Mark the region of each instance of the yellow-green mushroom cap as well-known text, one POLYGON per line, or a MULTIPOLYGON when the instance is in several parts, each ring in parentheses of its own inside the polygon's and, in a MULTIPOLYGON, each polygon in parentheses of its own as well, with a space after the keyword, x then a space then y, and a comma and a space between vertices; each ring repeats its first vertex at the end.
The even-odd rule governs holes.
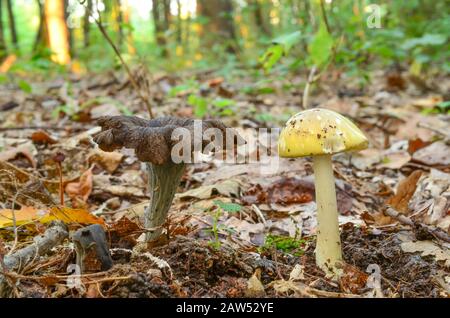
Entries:
POLYGON ((284 157, 298 157, 340 153, 341 152, 362 150, 368 147, 368 141, 366 137, 362 132, 352 121, 336 112, 326 109, 317 108, 308 110, 302 111, 290 118, 281 132, 278 143, 278 148, 279 156, 284 157))

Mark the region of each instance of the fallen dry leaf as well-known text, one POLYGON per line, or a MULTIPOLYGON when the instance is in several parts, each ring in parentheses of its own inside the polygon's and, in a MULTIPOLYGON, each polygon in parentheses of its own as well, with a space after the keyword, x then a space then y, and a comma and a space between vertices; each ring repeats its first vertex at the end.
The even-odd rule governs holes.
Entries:
POLYGON ((55 144, 57 141, 46 132, 42 130, 39 130, 31 134, 31 139, 34 143, 49 144, 55 144))
POLYGON ((245 297, 262 297, 266 295, 264 287, 260 280, 260 274, 261 270, 256 268, 255 272, 250 278, 247 283, 247 288, 245 292, 245 297))
POLYGON ((88 157, 88 161, 90 164, 94 162, 98 163, 101 166, 106 169, 109 173, 113 173, 117 169, 121 162, 124 156, 122 153, 116 151, 110 152, 106 152, 99 149, 94 149, 88 157))
POLYGON ((82 209, 75 209, 67 207, 52 207, 49 212, 49 215, 45 216, 39 220, 42 223, 46 223, 50 222, 54 220, 60 220, 68 224, 78 223, 83 224, 97 224, 106 225, 103 219, 92 214, 88 210, 82 209))
POLYGON ((233 229, 237 234, 241 240, 255 244, 253 237, 254 239, 259 234, 263 234, 265 226, 261 223, 254 224, 248 222, 244 220, 241 220, 233 216, 226 220, 223 224, 227 228, 233 229))
POLYGON ((357 294, 361 293, 362 289, 366 287, 367 280, 369 275, 363 272, 356 267, 349 264, 343 264, 343 273, 339 281, 341 287, 344 292, 353 294, 357 294))
POLYGON ((409 202, 413 195, 416 189, 418 180, 419 180, 423 172, 417 170, 412 173, 406 178, 399 182, 397 189, 396 194, 387 200, 386 203, 401 213, 407 214, 408 210, 408 206, 409 202))
POLYGON ((15 217, 16 227, 33 221, 45 215, 46 213, 45 211, 39 210, 33 207, 23 206, 20 210, 16 210, 6 209, 0 210, 0 228, 9 227, 14 226, 14 219, 15 217))
POLYGON ((424 147, 425 148, 420 149, 413 154, 413 160, 424 164, 430 166, 450 166, 450 147, 446 143, 441 141, 437 141, 428 146, 424 147))
POLYGON ((269 186, 264 188, 261 185, 257 184, 249 189, 241 199, 244 204, 267 203, 277 203, 285 205, 297 203, 304 203, 312 201, 314 198, 314 182, 296 178, 283 178, 276 181, 269 186))
MULTIPOLYGON (((23 207, 19 210, 15 210, 14 214, 16 221, 16 226, 22 225, 27 223, 36 221, 45 224, 55 220, 60 220, 68 224, 76 223, 85 224, 97 224, 106 225, 102 218, 97 217, 93 215, 88 211, 83 209, 74 209, 67 207, 53 207, 49 210, 42 210, 31 207, 23 207)), ((9 209, 0 210, 0 228, 9 227, 13 226, 13 211, 9 209)))
POLYGON ((431 255, 435 257, 437 261, 445 261, 445 266, 450 268, 450 250, 447 248, 443 249, 431 241, 420 241, 414 242, 410 241, 401 243, 401 248, 404 252, 409 253, 421 252, 421 256, 426 256, 431 255))
POLYGON ((394 152, 386 154, 383 158, 383 163, 379 164, 378 167, 382 168, 395 169, 399 169, 409 162, 411 159, 411 157, 409 153, 405 151, 396 151, 398 152, 394 152))
POLYGON ((219 194, 230 197, 239 197, 240 191, 240 183, 236 180, 226 180, 221 182, 214 185, 204 185, 194 189, 176 195, 177 198, 184 199, 192 198, 201 199, 207 199, 211 197, 216 194, 219 194))
POLYGON ((19 155, 23 155, 31 164, 35 169, 36 167, 36 160, 34 159, 34 155, 38 152, 34 146, 31 141, 29 141, 14 148, 0 152, 0 161, 8 161, 14 159, 19 155))
POLYGON ((408 152, 409 154, 413 154, 417 151, 429 145, 430 143, 431 142, 426 142, 420 139, 421 138, 416 138, 408 141, 408 152))
POLYGON ((92 191, 93 183, 93 177, 92 170, 94 166, 90 168, 81 175, 78 182, 73 182, 66 184, 65 191, 73 201, 80 199, 84 202, 87 202, 87 200, 92 191))

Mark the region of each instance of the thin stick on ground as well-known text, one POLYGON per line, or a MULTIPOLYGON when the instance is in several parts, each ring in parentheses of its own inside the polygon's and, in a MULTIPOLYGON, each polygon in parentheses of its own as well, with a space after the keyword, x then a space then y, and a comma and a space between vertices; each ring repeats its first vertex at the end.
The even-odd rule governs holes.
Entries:
POLYGON ((432 226, 416 222, 415 222, 408 217, 400 213, 388 205, 384 211, 384 214, 393 218, 397 220, 401 223, 412 227, 419 232, 425 232, 430 235, 436 238, 446 242, 450 243, 450 236, 446 232, 439 228, 433 227, 432 226))

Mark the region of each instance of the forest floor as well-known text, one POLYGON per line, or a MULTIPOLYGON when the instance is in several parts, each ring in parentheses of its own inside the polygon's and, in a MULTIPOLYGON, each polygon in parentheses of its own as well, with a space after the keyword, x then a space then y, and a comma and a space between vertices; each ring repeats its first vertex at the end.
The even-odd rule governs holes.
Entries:
MULTIPOLYGON (((448 112, 450 78, 438 76, 425 80, 390 71, 372 73, 372 83, 361 89, 356 81, 335 70, 330 72, 311 93, 310 105, 336 110, 353 119, 369 138, 370 148, 357 153, 335 155, 334 161, 343 250, 345 262, 342 279, 336 283, 315 266, 314 255, 316 225, 313 176, 310 158, 280 159, 277 173, 261 174, 260 163, 228 164, 215 160, 189 165, 169 213, 164 240, 150 246, 143 242, 143 212, 148 201, 145 166, 138 161, 133 151, 123 149, 109 154, 96 148, 91 138, 97 133, 96 118, 103 115, 135 114, 148 118, 146 111, 127 78, 115 73, 91 76, 71 76, 53 80, 33 79, 31 87, 4 85, 0 90, 0 259, 32 243, 33 237, 44 232, 49 223, 43 219, 59 201, 59 171, 55 158, 59 158, 64 182, 66 215, 77 221, 69 222, 71 232, 90 222, 105 224, 114 264, 110 271, 81 275, 82 288, 71 288, 67 284, 67 266, 76 262, 73 244, 68 240, 14 273, 7 274, 11 289, 9 296, 28 297, 405 297, 450 297, 450 248, 449 236, 450 214, 450 119, 448 112), (399 213, 400 217, 386 214, 388 205, 399 213), (13 213, 18 231, 13 230, 13 213)), ((228 115, 221 118, 226 125, 237 128, 242 136, 251 136, 260 127, 282 127, 289 117, 299 111, 305 76, 271 76, 257 82, 246 74, 224 78, 212 71, 178 75, 156 74, 149 80, 140 77, 138 82, 149 89, 156 115, 193 116, 193 108, 187 102, 189 95, 196 94, 212 104, 217 100, 226 101, 208 109, 208 114, 219 113, 226 103, 228 115)))

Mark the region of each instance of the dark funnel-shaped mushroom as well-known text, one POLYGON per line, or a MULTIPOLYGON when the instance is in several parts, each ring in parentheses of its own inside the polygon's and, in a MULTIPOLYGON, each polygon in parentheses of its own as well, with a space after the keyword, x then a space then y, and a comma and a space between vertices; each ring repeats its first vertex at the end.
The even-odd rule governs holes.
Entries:
POLYGON ((188 118, 164 117, 150 120, 129 116, 108 116, 99 118, 98 123, 103 130, 93 139, 103 151, 112 151, 123 147, 134 149, 139 160, 146 162, 149 176, 150 204, 145 213, 145 227, 155 229, 147 233, 146 240, 151 241, 157 239, 161 234, 163 225, 184 171, 186 164, 191 162, 192 155, 195 151, 199 152, 205 150, 218 152, 229 146, 244 143, 243 139, 232 129, 228 128, 221 122, 217 120, 196 120, 188 118), (211 136, 205 139, 204 136, 211 136))

